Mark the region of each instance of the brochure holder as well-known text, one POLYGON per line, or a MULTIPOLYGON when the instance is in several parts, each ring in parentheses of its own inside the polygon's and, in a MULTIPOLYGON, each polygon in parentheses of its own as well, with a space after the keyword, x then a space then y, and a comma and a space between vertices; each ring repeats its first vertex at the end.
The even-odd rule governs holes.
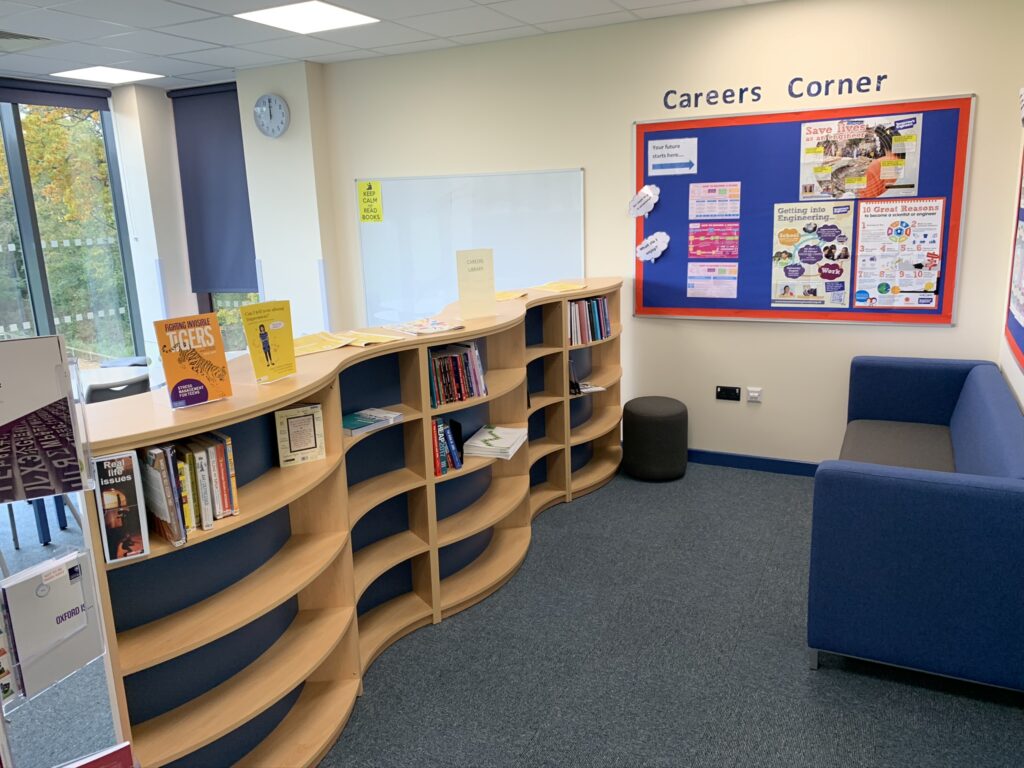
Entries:
POLYGON ((78 358, 69 358, 67 366, 58 366, 57 373, 67 394, 75 440, 75 444, 80 470, 82 491, 92 491, 95 487, 95 480, 92 476, 92 455, 84 409, 85 403, 85 390, 81 377, 78 358))

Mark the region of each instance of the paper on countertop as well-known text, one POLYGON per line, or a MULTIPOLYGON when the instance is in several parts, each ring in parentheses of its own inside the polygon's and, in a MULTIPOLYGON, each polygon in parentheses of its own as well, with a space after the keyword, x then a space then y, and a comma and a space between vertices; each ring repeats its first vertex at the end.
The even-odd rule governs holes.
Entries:
POLYGON ((535 287, 536 289, 554 292, 565 292, 579 290, 586 288, 587 284, 581 281, 553 281, 535 287))
POLYGON ((646 238, 636 248, 636 258, 643 262, 654 262, 668 247, 670 240, 670 236, 664 232, 660 231, 654 233, 646 238))
POLYGON ((294 344, 294 353, 296 357, 337 349, 350 343, 354 337, 344 334, 338 334, 327 332, 321 332, 296 338, 294 344))
POLYGON ((500 291, 495 294, 497 301, 504 301, 516 299, 526 296, 528 292, 524 290, 513 290, 511 291, 500 291))

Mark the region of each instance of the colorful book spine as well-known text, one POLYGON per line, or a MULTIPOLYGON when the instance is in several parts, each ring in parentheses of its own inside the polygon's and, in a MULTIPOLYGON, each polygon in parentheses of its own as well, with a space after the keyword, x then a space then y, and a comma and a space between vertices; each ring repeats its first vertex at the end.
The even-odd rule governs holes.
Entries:
POLYGON ((448 454, 456 471, 462 468, 463 462, 457 449, 452 431, 449 425, 443 424, 443 431, 445 442, 448 448, 448 454))
POLYGON ((440 477, 442 473, 440 461, 439 444, 438 435, 436 429, 432 429, 432 441, 434 465, 434 473, 436 477, 440 477))
POLYGON ((230 490, 231 498, 231 507, 233 515, 238 515, 240 511, 233 446, 232 439, 228 434, 221 432, 212 433, 214 438, 222 442, 224 446, 226 465, 228 476, 228 486, 230 490))

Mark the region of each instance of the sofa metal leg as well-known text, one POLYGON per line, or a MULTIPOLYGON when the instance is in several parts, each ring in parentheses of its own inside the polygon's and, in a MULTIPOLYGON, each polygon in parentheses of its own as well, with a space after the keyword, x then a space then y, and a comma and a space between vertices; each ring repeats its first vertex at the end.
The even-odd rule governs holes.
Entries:
POLYGON ((810 670, 817 670, 819 666, 819 651, 812 649, 808 649, 808 662, 810 670))

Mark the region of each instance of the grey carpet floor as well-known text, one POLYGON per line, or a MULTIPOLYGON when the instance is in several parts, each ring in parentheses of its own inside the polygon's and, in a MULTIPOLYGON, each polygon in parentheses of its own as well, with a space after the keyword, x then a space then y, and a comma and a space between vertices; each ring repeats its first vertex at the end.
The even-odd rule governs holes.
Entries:
POLYGON ((520 572, 491 598, 440 624, 419 630, 388 649, 368 671, 360 700, 343 734, 321 764, 327 768, 359 766, 719 766, 855 767, 1020 766, 1024 761, 1024 696, 831 657, 815 672, 805 662, 805 610, 812 484, 811 479, 692 464, 685 479, 667 484, 642 484, 622 477, 582 500, 550 509, 535 521, 530 551, 520 572))

